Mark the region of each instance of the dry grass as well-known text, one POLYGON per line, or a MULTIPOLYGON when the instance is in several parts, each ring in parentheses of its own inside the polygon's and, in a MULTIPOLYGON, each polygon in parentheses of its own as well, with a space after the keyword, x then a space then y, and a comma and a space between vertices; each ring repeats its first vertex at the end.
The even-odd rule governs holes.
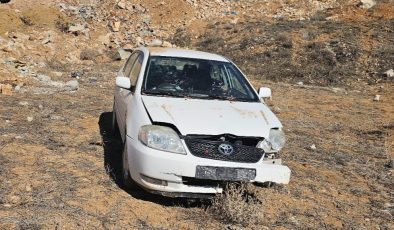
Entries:
POLYGON ((262 215, 263 209, 263 203, 259 200, 254 192, 251 187, 246 184, 232 184, 227 185, 223 193, 216 196, 212 201, 212 205, 206 211, 213 213, 216 218, 224 222, 234 224, 239 224, 243 226, 249 226, 253 224, 257 224, 261 222, 262 215))

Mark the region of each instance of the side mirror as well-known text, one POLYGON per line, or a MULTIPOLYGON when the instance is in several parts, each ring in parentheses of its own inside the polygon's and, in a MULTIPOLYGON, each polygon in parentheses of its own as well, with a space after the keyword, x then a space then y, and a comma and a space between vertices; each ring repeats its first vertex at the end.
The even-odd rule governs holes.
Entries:
POLYGON ((131 84, 130 79, 126 77, 125 77, 120 76, 116 77, 116 86, 121 87, 119 88, 129 89, 131 88, 131 84))
POLYGON ((270 88, 265 87, 261 87, 259 90, 259 97, 262 98, 272 98, 272 93, 270 88))

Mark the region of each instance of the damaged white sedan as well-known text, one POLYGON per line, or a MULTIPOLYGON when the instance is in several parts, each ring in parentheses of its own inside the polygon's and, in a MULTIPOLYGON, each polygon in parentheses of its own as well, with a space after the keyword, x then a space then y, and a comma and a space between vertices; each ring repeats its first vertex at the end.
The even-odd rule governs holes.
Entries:
POLYGON ((271 97, 271 89, 262 87, 257 93, 240 70, 228 59, 219 55, 203 52, 179 49, 157 48, 142 48, 135 49, 118 74, 116 81, 113 114, 113 128, 119 132, 124 145, 122 157, 123 161, 123 179, 126 186, 134 181, 143 188, 151 192, 174 197, 206 195, 220 193, 225 183, 235 181, 264 183, 269 182, 287 184, 290 178, 291 170, 282 164, 278 153, 284 147, 285 139, 281 123, 261 98, 271 97))

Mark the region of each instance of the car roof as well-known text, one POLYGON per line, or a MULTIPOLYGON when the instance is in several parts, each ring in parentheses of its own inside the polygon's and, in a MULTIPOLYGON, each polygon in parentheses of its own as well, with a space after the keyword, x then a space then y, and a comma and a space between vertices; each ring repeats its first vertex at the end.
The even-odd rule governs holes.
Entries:
POLYGON ((141 49, 147 49, 147 50, 151 56, 160 56, 173 57, 192 58, 210 60, 225 62, 229 62, 229 60, 224 57, 219 55, 206 52, 192 50, 173 48, 153 47, 141 47, 141 49))

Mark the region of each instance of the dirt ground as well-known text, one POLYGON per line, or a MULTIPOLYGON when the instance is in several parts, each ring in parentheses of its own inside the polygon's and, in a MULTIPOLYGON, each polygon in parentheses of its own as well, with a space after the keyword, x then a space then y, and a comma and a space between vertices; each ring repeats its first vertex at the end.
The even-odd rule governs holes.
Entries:
MULTIPOLYGON (((175 44, 223 54, 233 59, 252 81, 255 87, 268 86, 273 90, 273 99, 267 102, 283 123, 288 143, 281 154, 283 162, 293 170, 290 185, 275 185, 271 187, 256 185, 248 186, 263 207, 257 211, 258 223, 243 225, 232 223, 211 211, 211 202, 204 200, 176 199, 152 195, 136 187, 128 191, 120 182, 121 141, 109 133, 112 111, 114 79, 122 61, 112 59, 117 33, 111 34, 111 46, 97 41, 108 22, 101 22, 102 27, 90 27, 90 36, 64 33, 56 22, 76 24, 80 20, 60 12, 54 2, 87 4, 94 1, 60 1, 38 0, 26 5, 24 1, 17 0, 11 5, 0 5, 0 34, 7 42, 0 41, 0 84, 11 85, 10 93, 0 93, 0 229, 292 229, 394 229, 394 80, 383 72, 394 68, 393 3, 389 0, 380 1, 376 7, 369 10, 360 9, 352 0, 342 7, 344 0, 323 13, 306 13, 311 20, 294 21, 293 14, 283 19, 256 18, 267 6, 266 15, 276 14, 287 6, 306 12, 305 1, 232 1, 230 11, 236 11, 240 19, 234 24, 234 17, 223 19, 209 7, 212 18, 196 18, 193 13, 204 14, 199 5, 191 9, 186 0, 179 4, 179 11, 171 11, 177 2, 164 1, 163 6, 154 1, 146 1, 146 8, 153 12, 152 23, 158 25, 164 17, 170 28, 181 20, 193 21, 195 26, 186 25, 169 33, 167 39, 175 44), (76 91, 56 86, 75 79, 80 83, 76 91), (53 81, 44 81, 42 75, 49 75, 53 81), (328 17, 337 17, 334 21, 324 19, 328 17), (348 17, 351 11, 358 17, 348 17), (379 100, 372 100, 379 94, 379 100)), ((145 1, 132 1, 139 4, 145 1)))
MULTIPOLYGON (((129 229, 184 229, 223 228, 228 225, 205 212, 205 205, 198 202, 154 196, 137 189, 128 192, 118 183, 121 143, 108 134, 111 115, 113 82, 110 76, 114 75, 117 65, 108 63, 103 70, 111 80, 99 80, 96 87, 86 83, 75 93, 56 93, 48 96, 24 94, 9 97, 1 96, 1 152, 0 226, 4 229, 14 228, 29 229, 51 228, 68 229, 88 228, 129 229), (29 122, 25 119, 33 115, 34 120, 29 122)), ((329 88, 307 87, 268 82, 255 82, 256 85, 267 85, 273 89, 273 100, 268 102, 284 124, 288 142, 282 154, 284 161, 292 170, 291 183, 287 186, 275 186, 271 188, 256 187, 258 196, 264 203, 264 210, 260 210, 264 221, 262 225, 273 229, 294 228, 303 229, 307 228, 392 229, 393 201, 393 168, 388 159, 393 159, 393 109, 394 89, 392 85, 386 85, 382 88, 369 88, 362 91, 348 91, 329 88), (376 102, 372 99, 377 90, 383 95, 381 101, 376 102), (310 145, 315 145, 317 149, 311 150, 310 145)), ((262 226, 250 226, 257 230, 262 226)))

